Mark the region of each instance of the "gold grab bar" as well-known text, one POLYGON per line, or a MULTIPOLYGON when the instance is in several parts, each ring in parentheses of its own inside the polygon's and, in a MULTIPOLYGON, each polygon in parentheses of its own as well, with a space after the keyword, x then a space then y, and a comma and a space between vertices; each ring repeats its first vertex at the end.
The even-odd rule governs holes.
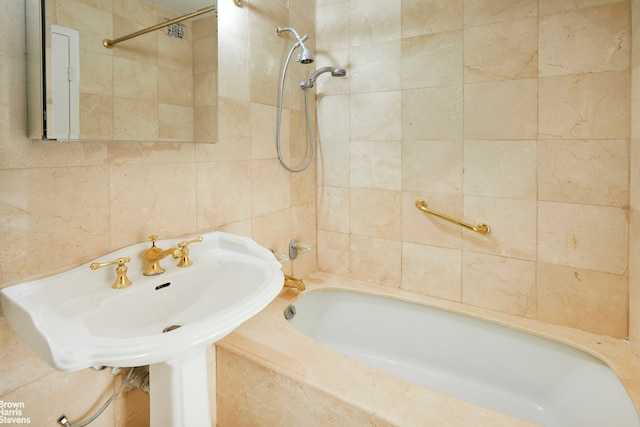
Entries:
POLYGON ((427 203, 423 200, 417 200, 415 204, 418 209, 424 212, 461 226, 481 234, 487 234, 491 231, 489 226, 485 224, 479 224, 475 226, 454 218, 442 213, 433 210, 427 207, 427 203))
POLYGON ((168 26, 191 18, 206 13, 216 10, 216 6, 212 5, 181 16, 147 28, 138 31, 125 36, 120 37, 112 40, 110 39, 104 39, 103 42, 104 47, 108 48, 112 48, 119 43, 159 29, 168 26))

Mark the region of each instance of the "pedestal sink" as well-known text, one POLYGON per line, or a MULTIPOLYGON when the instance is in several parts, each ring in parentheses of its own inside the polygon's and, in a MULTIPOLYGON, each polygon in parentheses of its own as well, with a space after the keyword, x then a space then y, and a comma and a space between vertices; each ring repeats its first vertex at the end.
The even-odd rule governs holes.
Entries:
MULTIPOLYGON (((123 289, 110 288, 116 274, 113 268, 90 271, 90 262, 67 272, 5 288, 0 291, 0 301, 4 316, 14 331, 47 363, 61 371, 73 371, 96 366, 127 367, 150 365, 151 426, 156 427, 165 426, 210 427, 206 348, 226 335, 268 305, 282 289, 283 277, 280 264, 271 252, 248 238, 220 232, 203 234, 204 241, 193 246, 190 252, 193 266, 178 269, 170 256, 163 261, 164 274, 149 277, 142 275, 145 267, 141 255, 150 243, 136 244, 108 254, 94 261, 101 262, 129 256, 128 273, 133 285, 123 289)), ((157 240, 158 247, 176 247, 177 240, 157 240)))

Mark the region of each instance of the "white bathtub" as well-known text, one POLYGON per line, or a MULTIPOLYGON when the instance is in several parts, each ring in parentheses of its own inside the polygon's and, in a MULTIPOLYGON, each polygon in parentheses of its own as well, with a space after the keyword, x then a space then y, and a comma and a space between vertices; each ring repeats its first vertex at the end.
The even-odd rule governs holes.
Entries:
POLYGON ((364 363, 425 387, 488 409, 544 426, 580 427, 595 426, 631 427, 640 425, 635 407, 619 379, 609 367, 595 357, 569 346, 482 320, 415 303, 345 290, 320 289, 303 294, 293 302, 296 314, 289 322, 305 335, 364 363))

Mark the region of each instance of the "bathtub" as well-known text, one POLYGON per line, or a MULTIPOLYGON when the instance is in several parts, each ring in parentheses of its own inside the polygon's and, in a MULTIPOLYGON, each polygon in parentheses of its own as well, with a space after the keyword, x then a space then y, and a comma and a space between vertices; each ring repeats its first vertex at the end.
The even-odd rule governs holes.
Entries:
POLYGON ((304 426, 511 426, 640 426, 637 413, 629 392, 636 402, 640 394, 640 362, 627 341, 539 322, 325 274, 318 274, 306 281, 308 290, 300 294, 286 289, 269 307, 217 344, 218 427, 263 425, 304 426))
POLYGON ((420 385, 486 408, 549 427, 563 427, 640 426, 637 414, 628 394, 613 371, 598 359, 584 352, 562 344, 481 320, 409 302, 346 290, 325 289, 303 295, 284 311, 294 327, 309 337, 355 359, 420 385))

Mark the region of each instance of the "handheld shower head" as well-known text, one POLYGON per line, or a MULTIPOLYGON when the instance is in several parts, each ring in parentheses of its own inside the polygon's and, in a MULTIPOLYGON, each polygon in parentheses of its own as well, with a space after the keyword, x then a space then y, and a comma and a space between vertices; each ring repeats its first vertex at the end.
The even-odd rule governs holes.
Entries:
POLYGON ((279 36, 283 32, 287 31, 293 33, 297 41, 296 45, 300 47, 301 51, 297 58, 297 62, 304 64, 308 64, 314 62, 314 58, 312 53, 308 47, 304 43, 304 41, 308 40, 308 34, 301 37, 295 29, 290 27, 280 27, 276 26, 275 29, 276 32, 279 36))
POLYGON ((337 67, 328 66, 322 67, 313 72, 308 81, 304 81, 300 83, 300 87, 303 89, 313 88, 315 82, 318 77, 323 73, 330 72, 333 77, 344 77, 347 73, 345 69, 337 67))

